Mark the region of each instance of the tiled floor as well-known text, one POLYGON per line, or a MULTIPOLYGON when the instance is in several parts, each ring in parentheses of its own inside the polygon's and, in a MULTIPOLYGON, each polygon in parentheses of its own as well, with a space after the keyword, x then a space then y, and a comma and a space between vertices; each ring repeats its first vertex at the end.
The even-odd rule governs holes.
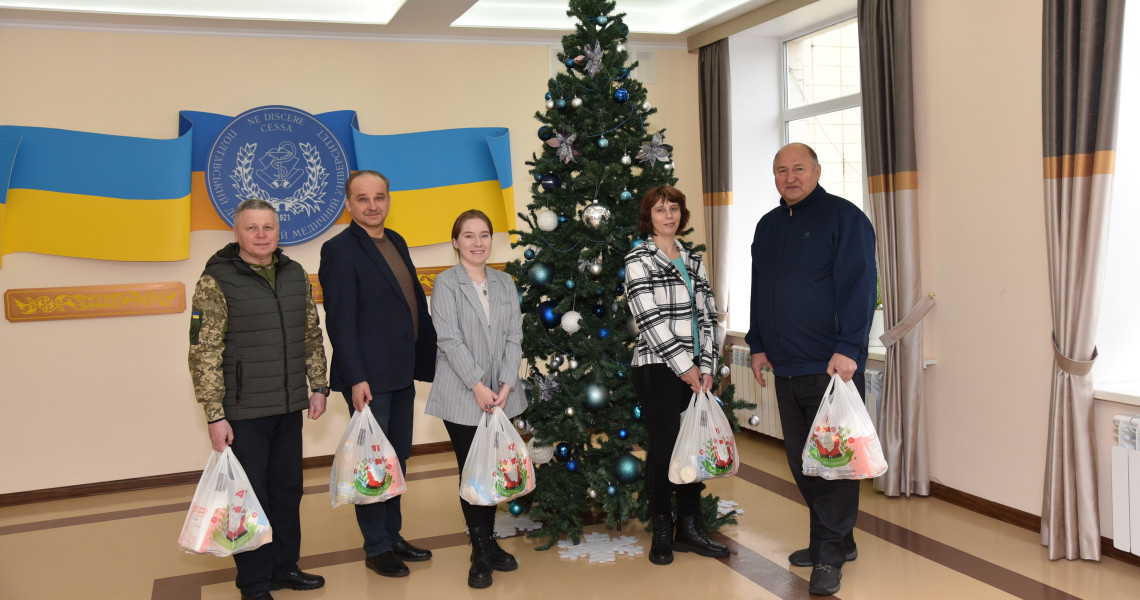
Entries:
MULTIPOLYGON (((680 553, 669 567, 653 566, 645 556, 619 556, 615 563, 599 564, 561 559, 556 551, 534 552, 535 542, 520 535, 501 543, 520 560, 518 571, 496 574, 492 588, 474 591, 465 586, 469 552, 457 500, 455 460, 451 453, 414 457, 409 464, 409 490, 405 499, 405 537, 434 551, 431 562, 410 564, 410 578, 383 579, 364 568, 359 534, 351 507, 331 508, 327 493, 328 469, 306 470, 306 494, 302 504, 304 531, 301 567, 327 577, 326 588, 313 592, 274 591, 277 600, 508 598, 574 599, 615 598, 806 599, 809 568, 789 567, 785 556, 806 542, 807 513, 791 480, 781 447, 774 441, 746 432, 738 437, 745 463, 737 477, 711 482, 709 491, 740 504, 740 524, 721 531, 734 556, 721 561, 680 553)), ((175 543, 194 485, 0 508, 0 599, 237 599, 232 560, 184 554, 175 543)), ((1140 587, 1140 568, 1107 558, 1099 563, 1048 560, 1036 534, 930 498, 886 499, 865 483, 856 534, 860 558, 843 569, 843 586, 837 597, 845 599, 1114 599, 1135 598, 1140 587)), ((637 536, 647 550, 650 536, 633 522, 620 533, 595 525, 588 530, 637 536)))

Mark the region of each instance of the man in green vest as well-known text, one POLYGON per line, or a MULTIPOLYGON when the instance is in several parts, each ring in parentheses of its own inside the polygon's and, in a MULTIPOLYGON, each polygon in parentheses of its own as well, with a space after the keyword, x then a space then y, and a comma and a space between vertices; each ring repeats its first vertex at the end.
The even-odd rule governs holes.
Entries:
POLYGON ((308 409, 309 419, 317 419, 325 410, 329 393, 323 337, 309 279, 302 267, 279 251, 279 218, 273 207, 263 200, 253 199, 242 202, 234 212, 234 242, 211 256, 194 291, 190 333, 189 365, 196 398, 203 406, 213 449, 221 452, 228 444, 244 470, 273 530, 273 541, 254 550, 233 555, 237 568, 236 584, 243 600, 272 600, 270 589, 312 590, 324 586, 324 578, 297 569, 301 538, 299 506, 302 495, 302 410, 308 409))

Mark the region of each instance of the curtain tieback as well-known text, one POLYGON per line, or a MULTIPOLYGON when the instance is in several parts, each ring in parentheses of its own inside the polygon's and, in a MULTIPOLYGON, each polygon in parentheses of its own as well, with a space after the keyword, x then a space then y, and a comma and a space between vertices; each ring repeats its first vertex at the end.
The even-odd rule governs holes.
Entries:
POLYGON ((1087 361, 1081 361, 1075 360, 1065 355, 1060 349, 1056 341, 1055 333, 1052 338, 1052 343, 1054 358, 1060 368, 1067 373, 1076 376, 1084 376, 1089 374, 1093 366, 1098 355, 1098 350, 1094 346, 1091 359, 1087 361))
POLYGON ((897 343, 915 327, 919 324, 935 305, 934 294, 932 293, 921 298, 910 310, 905 317, 888 331, 881 335, 879 339, 885 347, 890 347, 897 343))

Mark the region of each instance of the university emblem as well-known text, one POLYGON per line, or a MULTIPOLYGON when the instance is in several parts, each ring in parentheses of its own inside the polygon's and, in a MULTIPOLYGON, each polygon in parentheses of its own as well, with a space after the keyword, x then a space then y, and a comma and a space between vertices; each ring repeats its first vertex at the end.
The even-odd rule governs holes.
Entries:
POLYGON ((343 212, 343 189, 350 172, 346 155, 338 139, 321 121, 305 111, 286 106, 264 106, 238 115, 216 137, 209 153, 206 177, 209 196, 218 214, 232 227, 234 210, 244 199, 255 198, 265 200, 277 209, 280 220, 280 244, 284 246, 302 243, 318 236, 334 224, 343 212))

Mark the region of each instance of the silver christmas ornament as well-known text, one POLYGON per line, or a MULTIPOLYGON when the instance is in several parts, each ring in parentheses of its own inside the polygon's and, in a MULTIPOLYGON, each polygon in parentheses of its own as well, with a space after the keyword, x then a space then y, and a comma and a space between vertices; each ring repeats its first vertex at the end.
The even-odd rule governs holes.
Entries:
POLYGON ((573 358, 571 358, 568 363, 568 366, 569 370, 575 370, 579 367, 579 363, 577 359, 573 358))
POLYGON ((615 48, 616 52, 620 53, 625 51, 625 47, 622 43, 618 43, 615 48))
POLYGON ((594 262, 589 265, 588 270, 591 275, 596 276, 600 275, 602 271, 602 266, 599 262, 594 262))
POLYGON ((563 364, 564 360, 563 356, 559 355, 553 355, 549 361, 549 366, 553 369, 557 369, 563 364))
POLYGON ((730 373, 730 367, 726 365, 722 365, 719 370, 719 375, 722 377, 727 377, 730 373))
POLYGON ((597 496, 597 492, 592 488, 588 488, 587 493, 588 497, 594 500, 597 496))
POLYGON ((573 407, 567 407, 565 411, 565 414, 570 417, 574 417, 575 411, 573 407))
POLYGON ((514 422, 515 427, 520 434, 526 433, 528 429, 528 424, 525 419, 517 418, 514 422))
POLYGON ((760 421, 759 417, 755 415, 754 415, 749 418, 749 424, 754 427, 758 425, 760 421))
POLYGON ((546 100, 545 105, 545 107, 549 110, 554 108, 555 104, 553 100, 546 100))
POLYGON ((649 111, 652 107, 651 103, 647 100, 642 103, 641 107, 642 107, 643 111, 649 111))
POLYGON ((674 164, 672 163, 673 162, 663 163, 662 168, 665 173, 671 173, 674 169, 674 164))
POLYGON ((582 217, 582 222, 591 229, 598 229, 607 224, 610 218, 610 210, 606 207, 597 203, 589 205, 583 212, 582 217))
POLYGON ((631 157, 628 155, 623 155, 620 160, 620 161, 623 166, 627 166, 631 165, 632 161, 631 157))
POLYGON ((577 108, 581 107, 583 103, 582 99, 578 97, 574 97, 571 101, 571 105, 573 108, 577 108))
POLYGON ((550 232, 556 229, 559 223, 558 215, 552 210, 544 208, 539 211, 536 215, 536 222, 540 230, 547 232, 550 232))

